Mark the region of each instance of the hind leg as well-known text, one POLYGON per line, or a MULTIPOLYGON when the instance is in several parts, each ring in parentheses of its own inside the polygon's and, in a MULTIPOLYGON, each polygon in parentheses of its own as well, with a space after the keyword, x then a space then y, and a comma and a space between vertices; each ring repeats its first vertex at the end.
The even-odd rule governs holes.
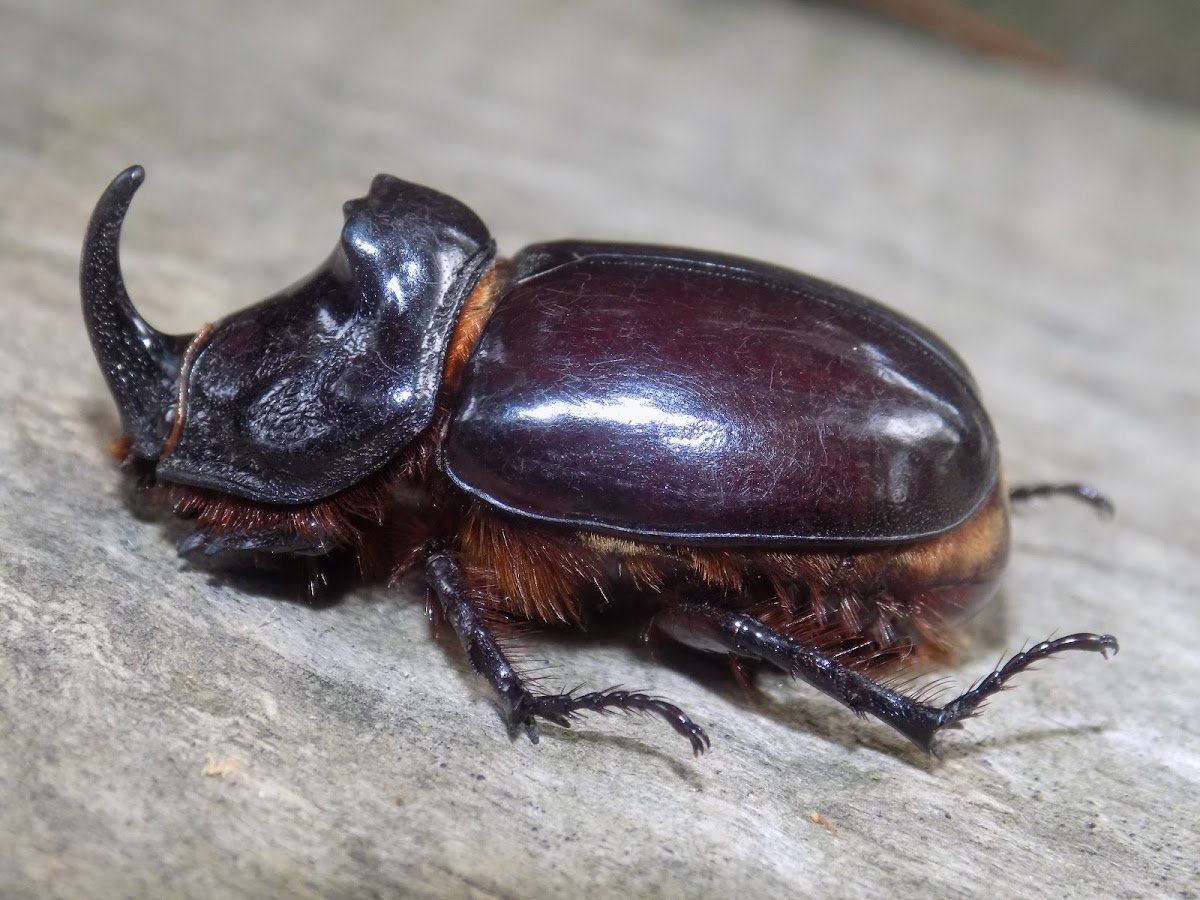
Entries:
POLYGON ((1111 501, 1092 486, 1081 483, 1041 483, 1013 487, 1009 491, 1009 500, 1013 503, 1019 503, 1038 498, 1052 496, 1064 496, 1079 500, 1092 506, 1101 516, 1113 516, 1115 509, 1111 501))
POLYGON ((933 740, 938 731, 973 715, 984 700, 1003 689, 1011 678, 1034 663, 1066 650, 1085 650, 1103 653, 1118 651, 1117 641, 1111 635, 1077 634, 1041 643, 1017 654, 971 689, 943 706, 934 706, 897 692, 848 667, 808 645, 770 629, 759 620, 744 614, 707 606, 680 604, 658 613, 652 626, 681 643, 704 650, 730 653, 740 657, 763 661, 803 680, 860 715, 870 714, 896 730, 927 752, 933 753, 933 740))

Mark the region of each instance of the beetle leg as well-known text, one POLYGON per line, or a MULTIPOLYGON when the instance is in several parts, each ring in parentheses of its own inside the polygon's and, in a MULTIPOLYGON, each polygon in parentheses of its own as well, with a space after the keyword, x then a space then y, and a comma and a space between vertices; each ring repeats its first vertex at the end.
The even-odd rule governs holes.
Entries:
POLYGON ((927 752, 933 753, 932 739, 940 729, 973 715, 983 701, 1005 687, 1008 680, 1036 662, 1068 649, 1096 651, 1105 654, 1118 651, 1117 640, 1109 635, 1078 634, 1040 643, 1017 655, 982 680, 978 685, 940 708, 899 693, 792 638, 773 631, 757 619, 741 613, 698 605, 681 605, 667 609, 655 617, 654 625, 676 640, 699 649, 727 652, 767 662, 801 679, 861 715, 871 714, 896 730, 927 752))
POLYGON ((1049 496, 1068 496, 1088 503, 1102 516, 1109 517, 1114 514, 1115 508, 1111 501, 1092 486, 1081 483, 1043 483, 1012 487, 1009 492, 1009 500, 1013 503, 1023 502, 1031 499, 1049 496))
POLYGON ((689 740, 695 755, 703 753, 709 746, 708 736, 681 709, 659 698, 642 693, 615 689, 588 693, 535 694, 527 686, 523 678, 509 660, 471 596, 464 588, 461 566, 450 553, 438 552, 431 555, 426 562, 426 578, 445 615, 458 637, 474 670, 486 678, 498 695, 511 730, 521 729, 534 744, 539 738, 536 719, 541 718, 563 727, 570 727, 571 720, 583 712, 635 711, 654 714, 664 719, 679 733, 689 740))
POLYGON ((1110 650, 1114 655, 1120 650, 1115 636, 1078 633, 1059 638, 1041 642, 1015 655, 998 668, 986 676, 972 688, 948 703, 939 710, 939 728, 974 715, 982 702, 1005 687, 1008 680, 1037 662, 1066 650, 1083 650, 1101 653, 1106 659, 1110 650))

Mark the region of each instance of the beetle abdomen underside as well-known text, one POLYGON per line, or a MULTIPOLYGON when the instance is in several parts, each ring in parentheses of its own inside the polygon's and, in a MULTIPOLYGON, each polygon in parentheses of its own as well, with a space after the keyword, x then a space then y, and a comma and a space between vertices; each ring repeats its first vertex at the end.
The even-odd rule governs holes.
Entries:
POLYGON ((492 505, 538 520, 648 539, 717 543, 758 542, 830 544, 899 542, 942 534, 966 520, 986 498, 999 477, 996 440, 969 374, 952 350, 919 326, 866 298, 799 274, 730 257, 674 249, 571 242, 529 248, 517 259, 515 280, 501 295, 467 368, 443 455, 448 474, 459 486, 492 505))

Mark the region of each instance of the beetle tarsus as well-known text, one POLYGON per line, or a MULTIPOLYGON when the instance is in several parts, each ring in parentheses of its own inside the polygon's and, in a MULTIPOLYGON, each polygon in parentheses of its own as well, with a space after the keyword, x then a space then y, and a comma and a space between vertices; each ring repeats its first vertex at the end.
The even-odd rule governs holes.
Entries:
POLYGON ((690 742, 694 755, 699 755, 710 746, 708 736, 682 710, 666 701, 647 694, 616 689, 582 694, 570 693, 539 695, 530 691, 494 636, 464 587, 461 566, 450 552, 437 552, 430 555, 426 564, 427 581, 460 641, 474 670, 485 677, 499 696, 511 731, 522 730, 532 743, 538 743, 539 735, 536 720, 541 719, 567 729, 578 713, 619 711, 651 713, 662 718, 690 742))
POLYGON ((1005 688, 1008 680, 1036 663, 1065 650, 1081 650, 1101 653, 1106 659, 1110 650, 1115 655, 1119 650, 1117 639, 1111 635, 1099 635, 1088 633, 1078 633, 1056 639, 1042 642, 1017 654, 984 678, 974 687, 945 705, 939 710, 938 727, 945 727, 974 715, 983 701, 1005 688))
MULTIPOLYGON (((523 706, 517 715, 524 716, 527 730, 533 723, 533 717, 540 717, 563 727, 570 727, 571 722, 580 712, 608 713, 612 711, 649 713, 664 719, 678 733, 688 739, 696 756, 703 754, 710 746, 710 741, 703 729, 678 707, 660 698, 640 692, 613 689, 585 694, 562 693, 557 695, 529 696, 529 702, 523 706)), ((531 738, 536 743, 536 730, 531 738)))
POLYGON ((1112 502, 1095 488, 1085 483, 1043 483, 1012 487, 1009 492, 1010 503, 1020 503, 1033 499, 1051 496, 1065 496, 1080 500, 1092 506, 1101 516, 1110 517, 1116 512, 1112 502))

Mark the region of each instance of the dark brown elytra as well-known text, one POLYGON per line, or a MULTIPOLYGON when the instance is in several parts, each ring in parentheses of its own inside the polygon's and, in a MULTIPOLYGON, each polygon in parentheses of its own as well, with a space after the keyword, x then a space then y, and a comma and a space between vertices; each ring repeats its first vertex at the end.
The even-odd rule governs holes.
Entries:
POLYGON ((396 582, 421 571, 434 609, 456 632, 471 664, 495 688, 509 726, 538 740, 537 719, 566 727, 582 712, 641 711, 662 717, 700 753, 710 745, 705 732, 673 703, 633 690, 539 694, 508 659, 504 639, 525 623, 582 630, 609 611, 642 632, 727 657, 737 678, 763 664, 798 677, 862 715, 872 714, 930 752, 936 733, 967 718, 1020 671, 1063 650, 1117 651, 1112 635, 1075 634, 1031 646, 944 706, 895 691, 877 679, 901 668, 947 662, 961 643, 961 624, 993 595, 1009 554, 1009 503, 1043 495, 1073 495, 1108 513, 1109 501, 1078 483, 1005 488, 995 433, 960 357, 927 329, 869 299, 808 276, 737 257, 677 248, 573 241, 536 245, 498 262, 487 228, 468 208, 444 194, 387 176, 376 177, 367 196, 347 203, 341 239, 326 263, 289 289, 189 335, 165 336, 143 321, 126 294, 117 257, 121 224, 145 173, 136 165, 118 175, 99 200, 80 261, 83 308, 94 350, 118 407, 125 436, 115 449, 146 492, 191 526, 179 550, 232 563, 280 559, 304 568, 314 598, 338 566, 349 562, 357 579, 396 582))

